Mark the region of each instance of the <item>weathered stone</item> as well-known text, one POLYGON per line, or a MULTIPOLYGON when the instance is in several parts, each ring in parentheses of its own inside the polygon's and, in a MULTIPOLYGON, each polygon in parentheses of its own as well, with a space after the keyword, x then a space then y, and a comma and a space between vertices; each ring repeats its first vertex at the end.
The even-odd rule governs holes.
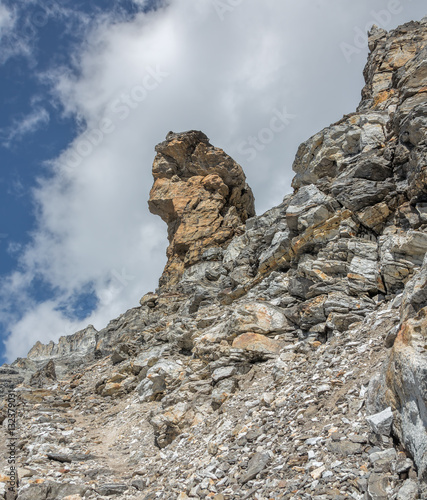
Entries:
POLYGON ((102 390, 101 395, 104 396, 113 396, 118 394, 122 391, 122 387, 120 383, 110 382, 106 384, 102 390))
POLYGON ((243 484, 253 479, 261 472, 265 469, 270 461, 270 455, 267 453, 262 453, 258 452, 250 460, 248 466, 247 472, 240 478, 240 482, 243 484))
POLYGON ((389 478, 383 474, 372 473, 369 478, 368 483, 368 498, 371 500, 387 500, 390 498, 389 494, 391 491, 389 483, 389 478))
POLYGON ((158 295, 152 292, 150 292, 146 294, 140 299, 140 302, 141 306, 146 306, 152 308, 156 306, 158 299, 158 295))
POLYGON ((215 383, 218 382, 223 379, 228 378, 232 376, 237 373, 237 370, 235 366, 229 366, 225 367, 217 368, 212 374, 212 378, 215 383))
POLYGON ((396 500, 417 500, 419 497, 419 488, 417 482, 413 480, 409 479, 405 481, 403 485, 399 490, 397 495, 396 500))
POLYGON ((113 364, 117 364, 127 359, 136 355, 138 348, 136 345, 128 343, 119 343, 114 350, 111 356, 111 360, 113 364))
POLYGON ((403 320, 409 319, 417 314, 427 303, 427 253, 420 271, 407 283, 402 300, 401 312, 401 316, 403 320))
POLYGON ((167 346, 157 346, 145 351, 132 360, 132 372, 136 375, 138 375, 140 379, 145 377, 148 371, 148 369, 155 365, 162 357, 167 350, 167 346))
POLYGON ((361 453, 362 448, 359 443, 354 443, 350 441, 345 440, 336 442, 332 441, 328 444, 328 449, 332 452, 341 455, 352 455, 356 454, 361 453))
POLYGON ((90 454, 72 454, 68 455, 60 454, 48 453, 47 456, 48 459, 63 463, 80 462, 91 460, 95 457, 94 456, 90 454))
POLYGON ((126 485, 112 483, 110 484, 106 484, 102 485, 97 488, 97 492, 101 495, 110 496, 114 496, 123 494, 128 488, 126 485))
POLYGON ((319 212, 319 208, 331 199, 324 194, 314 185, 309 185, 307 186, 302 186, 292 199, 291 205, 287 208, 286 215, 286 220, 289 227, 292 231, 302 230, 310 225, 322 222, 328 218, 329 212, 326 208, 325 213, 319 212), (307 217, 303 223, 300 219, 303 214, 307 214, 312 209, 316 209, 318 212, 313 212, 311 217, 313 223, 309 224, 307 217))
POLYGON ((386 221, 391 213, 387 203, 383 202, 376 205, 367 207, 357 214, 358 218, 362 224, 372 230, 378 234, 380 234, 384 228, 386 221))
POLYGON ((142 380, 136 388, 139 395, 140 402, 154 400, 159 395, 164 393, 169 383, 178 379, 182 371, 181 365, 171 360, 160 360, 147 371, 146 378, 142 380))
POLYGON ((393 414, 390 407, 385 410, 381 412, 367 417, 367 421, 371 428, 373 432, 378 434, 385 435, 389 436, 391 432, 391 428, 393 421, 393 414))
POLYGON ((46 500, 48 493, 48 484, 28 484, 19 489, 19 494, 18 496, 19 500, 46 500))
POLYGON ((237 387, 237 384, 235 380, 228 378, 227 379, 221 380, 215 387, 212 392, 212 405, 216 408, 223 404, 230 396, 230 395, 234 393, 237 387))
POLYGON ((283 311, 277 307, 267 303, 253 303, 249 302, 236 309, 232 319, 231 328, 236 332, 246 332, 250 331, 255 333, 268 334, 275 332, 281 332, 287 329, 289 325, 286 317, 283 311))
POLYGON ((394 448, 390 448, 385 450, 377 452, 372 453, 369 457, 370 460, 373 464, 378 465, 387 465, 391 468, 391 463, 395 461, 397 457, 396 451, 394 448))
POLYGON ((249 352, 250 353, 254 353, 262 355, 268 355, 277 354, 280 350, 280 344, 277 342, 263 335, 248 332, 243 334, 239 336, 234 340, 232 344, 233 348, 241 349, 249 352))
POLYGON ((363 179, 354 179, 348 178, 345 174, 335 181, 332 186, 332 193, 343 206, 355 212, 365 208, 365 207, 374 205, 380 202, 388 195, 393 193, 394 189, 394 184, 388 181, 379 182, 363 179))

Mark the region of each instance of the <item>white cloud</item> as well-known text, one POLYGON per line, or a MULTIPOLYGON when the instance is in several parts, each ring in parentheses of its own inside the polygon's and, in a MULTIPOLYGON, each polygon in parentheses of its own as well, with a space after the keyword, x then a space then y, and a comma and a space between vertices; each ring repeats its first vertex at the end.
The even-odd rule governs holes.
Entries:
POLYGON ((6 32, 12 29, 14 25, 14 17, 12 11, 7 8, 4 4, 0 3, 0 39, 5 33, 6 32))
POLYGON ((4 63, 11 57, 18 55, 29 53, 30 49, 25 40, 21 37, 14 36, 14 30, 15 32, 18 17, 16 9, 10 9, 2 2, 0 2, 0 64, 4 63))
POLYGON ((48 124, 50 116, 46 109, 42 107, 36 107, 32 112, 20 119, 15 119, 7 131, 5 139, 3 141, 3 145, 8 148, 13 142, 22 140, 24 136, 34 133, 42 127, 48 124))
MULTIPOLYGON (((255 194, 259 213, 278 203, 290 188, 292 161, 299 143, 357 106, 363 82, 361 75, 368 48, 359 49, 349 65, 339 45, 343 42, 352 43, 356 28, 370 22, 372 9, 382 10, 387 3, 382 0, 278 1, 246 0, 219 13, 214 0, 171 0, 169 7, 146 13, 139 13, 130 21, 122 22, 103 16, 89 33, 81 47, 72 57, 73 67, 51 70, 43 76, 52 86, 53 95, 64 111, 77 118, 83 131, 62 155, 51 162, 53 177, 41 181, 34 193, 38 224, 31 244, 25 248, 20 259, 21 270, 2 282, 3 317, 9 320, 11 335, 6 343, 8 359, 25 354, 37 339, 47 341, 91 323, 100 328, 116 315, 135 305, 144 293, 155 288, 165 262, 166 228, 162 221, 148 213, 147 200, 152 181, 151 170, 155 144, 163 140, 168 130, 202 129, 215 145, 223 148, 242 164, 255 194), (98 308, 83 322, 66 319, 58 310, 89 282, 99 298, 98 308), (36 304, 26 291, 34 275, 43 278, 57 291, 55 300, 36 304), (293 114, 279 132, 268 133, 273 118, 279 114, 293 114), (12 302, 25 313, 17 321, 10 312, 12 302), (259 140, 254 160, 248 150, 254 137, 259 140)), ((422 1, 414 1, 392 17, 390 28, 412 17, 422 17, 424 8, 422 1)))
POLYGON ((69 7, 54 0, 13 0, 13 7, 0 1, 0 64, 4 64, 12 58, 20 56, 25 58, 29 66, 33 68, 37 52, 38 40, 50 20, 63 23, 61 27, 62 31, 71 35, 74 39, 84 35, 94 21, 89 14, 78 10, 75 6, 69 7))

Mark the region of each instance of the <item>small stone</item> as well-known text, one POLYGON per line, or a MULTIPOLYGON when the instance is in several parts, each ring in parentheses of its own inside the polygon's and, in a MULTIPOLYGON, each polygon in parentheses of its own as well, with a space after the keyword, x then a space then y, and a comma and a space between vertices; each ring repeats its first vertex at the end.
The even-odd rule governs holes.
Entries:
POLYGON ((182 492, 178 495, 177 500, 189 500, 190 496, 189 498, 185 492, 182 492))
POLYGON ((105 496, 111 496, 120 495, 125 492, 128 488, 128 486, 123 484, 118 484, 112 483, 110 484, 105 484, 97 488, 97 492, 102 495, 105 496))
POLYGON ((319 479, 321 478, 323 473, 326 469, 326 467, 325 466, 321 466, 310 473, 311 477, 315 480, 319 479))
POLYGON ((224 367, 221 367, 216 369, 212 374, 212 378, 215 383, 216 383, 223 379, 228 378, 236 374, 237 371, 235 366, 228 366, 224 367))
POLYGON ((381 474, 373 473, 369 476, 368 485, 368 497, 372 500, 387 500, 390 498, 388 492, 389 480, 387 476, 381 474))
POLYGON ((158 295, 152 292, 149 292, 140 299, 140 302, 141 306, 147 306, 151 308, 155 308, 158 299, 158 295))
POLYGON ((218 450, 218 444, 211 441, 208 444, 208 453, 213 456, 214 456, 217 454, 218 450))
POLYGON ((314 438, 310 438, 305 441, 306 444, 309 445, 313 446, 322 441, 322 437, 318 437, 314 438))
POLYGON ((392 423, 393 423, 393 414, 390 406, 388 408, 381 412, 370 416, 366 418, 369 425, 374 433, 382 435, 390 436, 392 423))
POLYGON ((47 456, 48 459, 56 461, 63 463, 70 463, 72 462, 72 458, 70 456, 66 455, 56 454, 52 454, 48 453, 47 456))
POLYGON ((360 453, 363 449, 359 443, 353 443, 350 441, 344 440, 336 442, 332 441, 328 445, 328 450, 334 453, 346 456, 360 453))
POLYGON ((397 457, 396 450, 393 448, 389 448, 389 449, 382 451, 372 453, 369 457, 370 462, 376 465, 380 465, 391 464, 391 462, 395 461, 397 457))
POLYGON ((142 491, 146 488, 146 484, 144 480, 140 479, 136 479, 132 481, 131 486, 140 491, 142 491))
POLYGON ((274 340, 271 339, 263 335, 254 333, 244 333, 236 338, 233 342, 232 347, 244 350, 250 352, 268 355, 271 354, 278 354, 280 350, 280 344, 274 340))
POLYGON ((34 472, 28 469, 22 468, 18 468, 18 476, 20 479, 28 477, 32 477, 34 474, 34 472))
POLYGON ((241 478, 240 482, 243 484, 255 478, 259 473, 265 469, 268 464, 270 460, 270 454, 262 452, 258 452, 249 460, 248 468, 246 474, 241 478))
POLYGON ((117 383, 116 383, 111 382, 107 383, 102 391, 102 396, 106 397, 107 396, 112 396, 117 394, 121 391, 122 387, 121 384, 117 383))
POLYGON ((419 489, 418 484, 415 480, 409 479, 404 482, 402 487, 399 489, 398 494, 396 500, 415 500, 419 498, 419 489))
POLYGON ((331 386, 327 384, 326 384, 319 386, 317 389, 317 393, 320 395, 330 391, 331 390, 331 386))
POLYGON ((262 403, 266 406, 270 406, 273 402, 275 398, 275 394, 273 393, 263 393, 262 397, 261 398, 261 403, 262 403))
POLYGON ((395 471, 395 472, 399 474, 409 471, 413 466, 413 461, 409 458, 404 457, 406 458, 400 459, 399 458, 396 464, 395 471))
POLYGON ((351 435, 353 436, 349 436, 350 441, 354 442, 352 443, 357 443, 364 444, 368 442, 368 441, 367 437, 358 435, 351 435))

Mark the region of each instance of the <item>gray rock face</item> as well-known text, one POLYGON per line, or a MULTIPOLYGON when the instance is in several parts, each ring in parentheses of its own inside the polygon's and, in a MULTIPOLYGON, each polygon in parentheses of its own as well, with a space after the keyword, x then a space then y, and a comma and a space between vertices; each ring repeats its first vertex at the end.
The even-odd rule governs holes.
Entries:
MULTIPOLYGON (((14 388, 22 406, 20 452, 28 469, 21 472, 19 498, 44 498, 76 493, 90 499, 109 496, 152 499, 227 498, 353 498, 358 499, 427 498, 427 292, 426 105, 425 101, 427 24, 411 22, 389 33, 374 27, 369 34, 370 56, 365 71, 366 84, 358 110, 319 132, 299 147, 294 164, 294 192, 265 214, 254 216, 252 195, 241 167, 219 149, 212 147, 202 132, 171 134, 158 147, 153 169, 155 184, 150 197, 150 208, 169 224, 169 262, 157 291, 143 296, 138 307, 131 309, 97 333, 92 327, 44 346, 38 343, 26 357, 0 369, 0 387, 14 388), (58 477, 69 480, 58 490, 58 477)), ((6 432, 12 419, 5 400, 0 406, 0 452, 5 453, 6 432)))
POLYGON ((85 353, 94 351, 96 340, 96 329, 90 324, 86 329, 69 336, 65 336, 60 338, 57 344, 51 341, 48 345, 44 345, 39 342, 35 344, 28 354, 27 357, 32 360, 37 361, 68 356, 78 352, 81 356, 85 353))
POLYGON ((427 303, 423 303, 424 289, 423 285, 425 278, 427 263, 426 258, 421 268, 407 284, 403 295, 401 307, 401 323, 389 358, 383 367, 382 373, 371 382, 370 397, 370 409, 381 409, 389 404, 398 416, 393 425, 394 430, 414 458, 421 476, 425 477, 427 473, 427 411, 426 407, 427 395, 427 360, 425 354, 427 323, 427 303))

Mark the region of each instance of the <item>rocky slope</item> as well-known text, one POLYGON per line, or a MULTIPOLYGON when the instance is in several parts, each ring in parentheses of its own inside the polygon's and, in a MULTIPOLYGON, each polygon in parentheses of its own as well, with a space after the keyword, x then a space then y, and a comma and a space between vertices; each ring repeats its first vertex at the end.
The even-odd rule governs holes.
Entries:
MULTIPOLYGON (((157 291, 143 296, 140 307, 129 310, 98 333, 93 327, 45 346, 37 343, 26 358, 1 368, 0 382, 6 391, 13 387, 20 400, 18 454, 19 500, 103 498, 184 500, 188 498, 239 499, 427 499, 427 289, 427 162, 427 19, 406 24, 389 33, 374 27, 369 38, 370 55, 365 71, 366 82, 358 110, 323 130, 300 146, 294 164, 294 190, 280 205, 260 216, 254 216, 253 197, 240 166, 222 151, 212 146, 202 132, 171 133, 156 149, 149 207, 168 224, 168 261, 157 291)), ((4 411, 1 452, 4 457, 8 420, 4 411)), ((7 478, 1 475, 0 492, 7 478)))

